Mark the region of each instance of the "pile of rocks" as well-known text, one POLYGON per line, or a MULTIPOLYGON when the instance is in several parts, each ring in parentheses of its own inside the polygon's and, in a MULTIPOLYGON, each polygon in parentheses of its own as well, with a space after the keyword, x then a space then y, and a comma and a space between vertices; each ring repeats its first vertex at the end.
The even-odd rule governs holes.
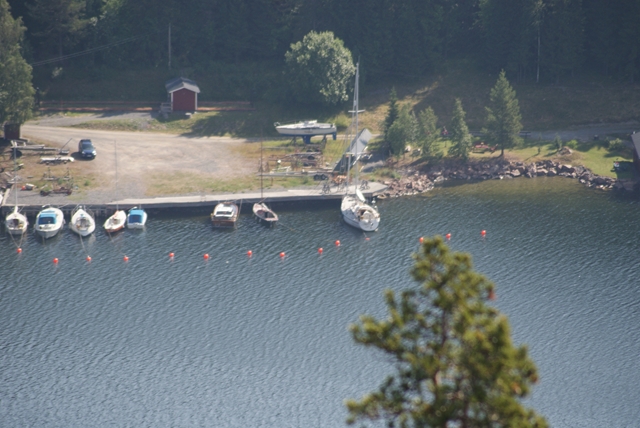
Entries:
POLYGON ((638 180, 620 180, 595 174, 583 166, 575 166, 547 160, 534 163, 514 162, 502 160, 488 162, 462 163, 453 163, 434 166, 422 171, 404 170, 402 178, 382 181, 388 188, 379 196, 386 197, 394 197, 417 194, 431 190, 437 184, 447 180, 470 180, 511 179, 521 177, 533 178, 540 176, 560 176, 577 179, 586 186, 602 190, 621 190, 634 191, 638 180))

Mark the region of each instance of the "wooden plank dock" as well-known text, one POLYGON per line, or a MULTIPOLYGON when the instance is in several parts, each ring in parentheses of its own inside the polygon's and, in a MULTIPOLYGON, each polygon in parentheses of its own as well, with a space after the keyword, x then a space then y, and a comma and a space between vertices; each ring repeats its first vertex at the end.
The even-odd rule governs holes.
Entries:
MULTIPOLYGON (((330 193, 323 193, 322 186, 302 189, 288 189, 277 191, 264 192, 262 198, 259 191, 253 192, 226 194, 218 194, 187 196, 172 196, 149 198, 126 199, 98 204, 86 204, 79 202, 62 205, 56 204, 50 204, 61 209, 67 216, 79 204, 93 211, 97 217, 106 217, 112 214, 117 207, 126 210, 136 206, 149 210, 161 212, 195 209, 212 209, 217 204, 224 201, 233 201, 242 202, 243 211, 251 211, 252 204, 264 200, 270 204, 330 203, 339 203, 345 193, 345 189, 338 190, 333 186, 330 193)), ((377 182, 370 182, 367 188, 361 190, 364 196, 369 198, 385 190, 387 186, 377 182)), ((25 205, 19 204, 21 211, 28 216, 36 216, 41 209, 43 205, 25 205)), ((11 202, 11 197, 7 191, 0 206, 3 217, 14 208, 11 202)), ((355 185, 350 187, 350 193, 355 192, 355 185)))

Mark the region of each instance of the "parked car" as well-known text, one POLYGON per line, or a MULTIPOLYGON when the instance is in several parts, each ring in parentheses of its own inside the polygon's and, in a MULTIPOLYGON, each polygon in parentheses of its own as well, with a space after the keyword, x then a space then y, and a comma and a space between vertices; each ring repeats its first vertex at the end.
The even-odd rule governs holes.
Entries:
POLYGON ((91 159, 95 158, 97 154, 96 150, 90 139, 81 139, 79 143, 78 150, 82 158, 91 159))

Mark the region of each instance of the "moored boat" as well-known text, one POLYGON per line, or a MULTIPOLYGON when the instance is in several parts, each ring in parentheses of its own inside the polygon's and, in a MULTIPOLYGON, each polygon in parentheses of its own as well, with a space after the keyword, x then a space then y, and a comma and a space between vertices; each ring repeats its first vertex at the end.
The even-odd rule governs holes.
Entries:
POLYGON ((35 228, 35 232, 44 238, 50 238, 56 235, 62 228, 65 222, 63 213, 60 209, 53 207, 47 206, 39 212, 36 218, 35 228))
POLYGON ((89 235, 94 232, 96 225, 94 217, 82 206, 78 206, 72 213, 69 228, 74 232, 81 236, 85 237, 89 235))
POLYGON ((143 229, 146 223, 147 219, 147 214, 142 208, 134 207, 129 210, 127 215, 126 226, 129 229, 143 229))
POLYGON ((121 210, 116 210, 114 214, 107 219, 104 224, 104 228, 107 233, 114 233, 124 229, 127 218, 127 216, 125 212, 121 210))
POLYGON ((222 202, 216 205, 211 215, 211 221, 213 227, 236 227, 237 220, 239 215, 239 210, 238 205, 233 202, 228 201, 226 202, 222 202))
POLYGON ((271 226, 275 225, 278 221, 278 215, 272 210, 264 203, 255 203, 253 206, 253 212, 257 219, 263 224, 271 226))

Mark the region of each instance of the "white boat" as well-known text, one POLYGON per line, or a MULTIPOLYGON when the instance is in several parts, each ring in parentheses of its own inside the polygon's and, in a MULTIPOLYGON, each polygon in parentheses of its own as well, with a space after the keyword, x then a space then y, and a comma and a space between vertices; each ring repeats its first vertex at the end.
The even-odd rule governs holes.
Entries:
MULTIPOLYGON (((21 235, 25 233, 28 227, 28 218, 18 210, 18 190, 17 175, 15 171, 17 171, 16 162, 17 156, 14 152, 14 171, 13 183, 14 181, 13 189, 15 201, 14 210, 5 217, 5 225, 8 233, 12 235, 21 235)), ((14 150, 17 151, 17 146, 14 146, 14 150)))
MULTIPOLYGON (((341 211, 342 217, 346 224, 364 231, 373 231, 377 230, 380 220, 380 215, 375 206, 367 204, 362 192, 358 188, 358 167, 357 163, 358 157, 357 149, 358 145, 355 144, 356 150, 355 156, 356 162, 355 166, 356 170, 355 177, 355 190, 353 194, 349 194, 350 188, 348 181, 346 188, 346 194, 343 198, 341 205, 341 211)), ((355 135, 358 139, 358 95, 359 73, 359 63, 356 70, 356 77, 354 91, 353 123, 355 126, 355 135)), ((348 162, 347 180, 349 179, 351 162, 348 162)))
POLYGON ((263 144, 261 139, 261 148, 260 171, 261 197, 261 201, 253 204, 253 212, 257 219, 263 224, 270 226, 277 224, 278 220, 278 216, 272 209, 268 207, 264 201, 263 192, 263 167, 262 169, 263 161, 263 144))
POLYGON ((145 226, 147 219, 147 213, 143 209, 136 207, 132 207, 129 211, 127 215, 126 226, 129 229, 141 229, 145 226))
POLYGON ((53 207, 46 207, 39 212, 36 218, 35 228, 35 232, 44 238, 50 238, 56 235, 62 228, 65 222, 63 213, 60 209, 53 207))
MULTIPOLYGON (((124 229, 126 223, 127 217, 126 213, 118 208, 118 204, 116 201, 116 210, 105 222, 103 226, 107 233, 114 233, 124 229)), ((117 142, 118 141, 114 142, 115 160, 115 178, 116 200, 117 201, 118 176, 117 157, 117 142)))
POLYGON ((337 130, 336 124, 324 123, 318 123, 317 120, 310 120, 291 124, 282 125, 276 122, 275 125, 276 131, 282 135, 291 137, 313 135, 325 135, 336 134, 337 130))
POLYGON ((239 215, 239 209, 238 205, 233 202, 226 201, 228 202, 222 202, 216 205, 211 215, 211 221, 213 227, 236 227, 237 220, 239 215))
POLYGON ((114 233, 124 229, 127 218, 126 213, 122 210, 116 210, 114 214, 107 219, 104 224, 104 229, 109 233, 114 233))
POLYGON ((95 231, 96 225, 94 217, 82 206, 78 206, 72 213, 69 228, 74 232, 83 237, 85 237, 89 235, 95 231))
POLYGON ((12 235, 21 235, 25 233, 27 229, 28 225, 28 220, 26 216, 18 211, 17 203, 12 212, 6 216, 5 221, 5 225, 8 233, 12 235))
POLYGON ((358 228, 364 231, 374 231, 378 228, 380 220, 380 214, 374 207, 366 203, 366 201, 360 190, 356 189, 355 195, 347 195, 343 198, 341 206, 342 216, 345 222, 351 226, 358 228))

